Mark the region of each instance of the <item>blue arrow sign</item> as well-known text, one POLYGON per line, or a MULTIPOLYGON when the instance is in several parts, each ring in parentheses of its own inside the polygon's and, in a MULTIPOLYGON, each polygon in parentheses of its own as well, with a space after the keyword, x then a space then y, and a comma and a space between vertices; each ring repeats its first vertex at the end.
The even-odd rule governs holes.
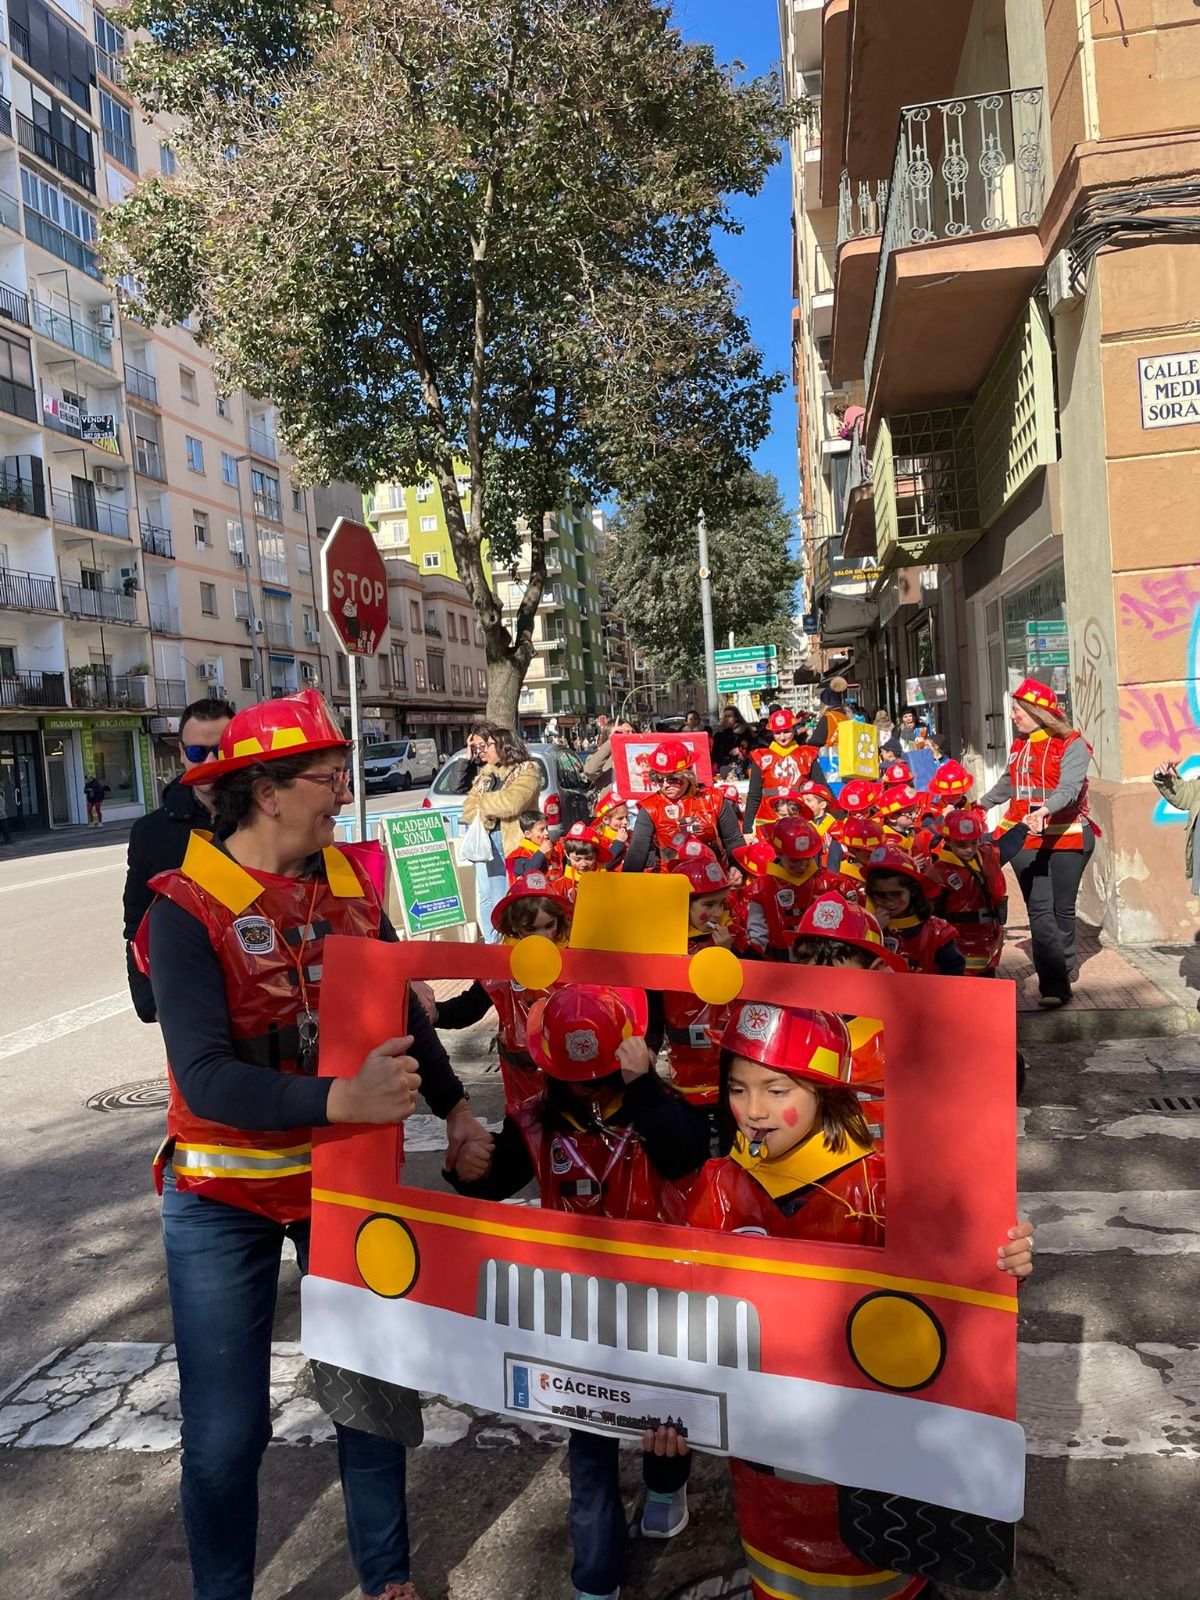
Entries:
POLYGON ((411 914, 418 919, 442 912, 456 909, 460 903, 457 897, 446 897, 429 902, 416 902, 411 907, 411 914))

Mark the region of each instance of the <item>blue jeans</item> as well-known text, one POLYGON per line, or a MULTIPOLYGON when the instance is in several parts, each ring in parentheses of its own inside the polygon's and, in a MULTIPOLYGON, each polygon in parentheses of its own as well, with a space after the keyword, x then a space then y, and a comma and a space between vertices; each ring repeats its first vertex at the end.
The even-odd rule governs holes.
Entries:
MULTIPOLYGON (((183 1440, 181 1500, 196 1600, 250 1600, 253 1589, 258 1509, 257 1472, 271 1434, 269 1392, 271 1341, 281 1251, 285 1232, 295 1241, 301 1272, 307 1270, 309 1223, 284 1226, 252 1212, 175 1188, 167 1171, 162 1212, 168 1283, 179 1369, 183 1440)), ((410 1577, 404 1447, 360 1431, 337 1427, 337 1447, 350 1548, 363 1588, 371 1595, 410 1577)))
MULTIPOLYGON (((609 1595, 624 1580, 629 1533, 619 1483, 619 1438, 574 1430, 569 1433, 568 1456, 570 1487, 570 1529, 573 1549, 572 1582, 576 1589, 588 1594, 609 1595)), ((688 1482, 692 1456, 660 1457, 646 1452, 643 1456, 643 1476, 648 1491, 672 1494, 688 1482)))
POLYGON ((475 867, 477 911, 477 919, 485 942, 499 942, 501 935, 493 928, 491 919, 493 910, 506 893, 508 885, 507 870, 500 842, 500 835, 498 830, 491 832, 492 854, 490 861, 477 863, 475 867))

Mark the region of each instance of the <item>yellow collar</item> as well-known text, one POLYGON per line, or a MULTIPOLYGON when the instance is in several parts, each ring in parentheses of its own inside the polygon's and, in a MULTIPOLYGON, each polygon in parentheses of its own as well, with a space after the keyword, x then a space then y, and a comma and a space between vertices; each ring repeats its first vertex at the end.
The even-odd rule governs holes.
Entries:
POLYGON ((794 755, 798 747, 795 741, 789 745, 784 746, 773 740, 770 749, 775 755, 783 757, 794 755))
POLYGON ((828 1149, 823 1134, 818 1130, 783 1156, 775 1159, 751 1156, 745 1135, 739 1131, 730 1154, 732 1159, 749 1173, 773 1198, 777 1199, 818 1182, 870 1153, 872 1146, 859 1144, 848 1137, 842 1151, 834 1152, 828 1149))
POLYGON ((888 930, 895 930, 906 931, 919 926, 922 919, 914 914, 899 918, 889 919, 888 930))
POLYGON ((1049 731, 1043 728, 1039 728, 1028 735, 1028 742, 1031 743, 1044 741, 1050 738, 1049 731))
POLYGON ((798 875, 794 875, 777 862, 770 863, 767 868, 767 875, 780 879, 792 885, 798 886, 808 881, 818 869, 815 860, 807 863, 805 869, 798 875))
MULTIPOLYGON (((193 829, 180 871, 235 915, 242 914, 263 892, 263 885, 221 848, 214 844, 211 832, 193 829)), ((329 889, 338 898, 361 898, 363 893, 358 878, 348 860, 339 849, 331 845, 322 851, 323 864, 329 889)))

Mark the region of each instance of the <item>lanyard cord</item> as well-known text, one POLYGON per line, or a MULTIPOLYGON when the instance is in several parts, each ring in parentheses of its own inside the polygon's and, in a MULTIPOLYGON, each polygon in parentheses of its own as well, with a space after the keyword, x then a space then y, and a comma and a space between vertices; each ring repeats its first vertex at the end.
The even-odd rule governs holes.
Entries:
POLYGON ((304 948, 307 930, 312 927, 316 900, 321 887, 321 882, 318 877, 314 883, 304 924, 301 930, 301 939, 294 951, 283 936, 273 918, 264 912, 260 912, 271 925, 279 942, 294 966, 296 971, 301 1002, 304 1013, 311 1016, 312 1009, 309 1003, 308 987, 304 971, 304 948))

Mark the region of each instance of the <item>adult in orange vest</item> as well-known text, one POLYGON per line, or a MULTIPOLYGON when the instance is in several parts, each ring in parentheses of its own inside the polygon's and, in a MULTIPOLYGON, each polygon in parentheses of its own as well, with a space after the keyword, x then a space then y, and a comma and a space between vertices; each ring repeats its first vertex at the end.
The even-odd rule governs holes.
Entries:
MULTIPOLYGON (((420 1005, 409 1006, 409 1037, 381 1040, 352 1079, 317 1078, 318 1018, 324 940, 329 934, 395 939, 373 883, 368 846, 334 846, 334 818, 348 797, 347 741, 319 693, 309 692, 246 708, 225 727, 215 762, 195 769, 193 778, 213 787, 217 834, 193 831, 182 867, 151 880, 156 897, 134 943, 151 979, 170 1066, 167 1136, 156 1163, 181 1392, 183 1447, 181 1501, 197 1600, 250 1600, 254 1581, 258 1468, 270 1434, 270 1344, 280 1257, 285 1234, 294 1240, 302 1272, 307 1269, 312 1127, 335 1123, 400 1123, 412 1112, 418 1092, 447 1123, 451 1152, 486 1138, 420 1005)), ((405 1499, 405 1449, 397 1440, 337 1425, 339 1458, 352 1553, 367 1600, 419 1600, 410 1575, 405 1499)))
POLYGON ((821 690, 819 697, 822 711, 805 742, 808 746, 814 746, 820 749, 836 744, 838 726, 849 719, 849 714, 844 708, 844 698, 849 686, 848 682, 843 676, 833 676, 826 687, 821 690))
POLYGON ((1028 677, 1012 693, 1012 716, 1016 734, 1005 775, 978 802, 982 810, 1006 802, 999 830, 1002 834, 1023 821, 1032 835, 1012 862, 1029 914, 1033 954, 1043 1008, 1057 1008, 1069 1002, 1079 969, 1076 941, 1076 902, 1081 879, 1092 854, 1098 830, 1088 816, 1088 770, 1092 753, 1088 742, 1068 723, 1052 688, 1028 677))

